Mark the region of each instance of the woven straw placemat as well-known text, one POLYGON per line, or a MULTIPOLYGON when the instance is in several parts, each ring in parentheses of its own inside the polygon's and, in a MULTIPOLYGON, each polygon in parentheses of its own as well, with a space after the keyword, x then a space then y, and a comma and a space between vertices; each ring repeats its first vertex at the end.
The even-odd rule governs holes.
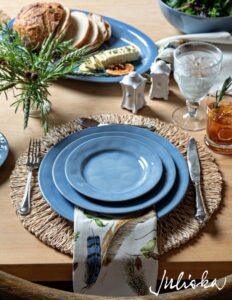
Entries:
MULTIPOLYGON (((42 197, 38 183, 37 172, 35 172, 32 182, 32 209, 30 214, 26 216, 19 216, 19 218, 25 228, 32 233, 44 243, 66 254, 72 255, 73 229, 73 224, 62 217, 52 210, 46 201, 42 197)), ((158 233, 160 254, 167 252, 174 248, 178 247, 197 235, 203 225, 199 225, 194 218, 195 208, 194 201, 195 197, 193 185, 190 184, 185 197, 180 205, 158 222, 158 233)), ((91 116, 101 123, 137 124, 136 125, 150 124, 156 127, 155 132, 166 138, 177 147, 182 154, 186 157, 186 148, 190 135, 172 124, 163 122, 158 119, 148 118, 131 115, 106 115, 91 116)), ((198 149, 201 162, 202 172, 202 190, 210 217, 213 214, 220 204, 222 197, 222 177, 216 164, 213 157, 205 146, 198 144, 198 149)), ((11 196, 12 202, 16 211, 23 196, 26 184, 27 170, 25 164, 27 155, 25 151, 18 159, 14 170, 10 178, 11 196)), ((72 133, 83 129, 75 120, 53 128, 46 137, 42 137, 42 152, 44 156, 50 148, 65 137, 72 133)))

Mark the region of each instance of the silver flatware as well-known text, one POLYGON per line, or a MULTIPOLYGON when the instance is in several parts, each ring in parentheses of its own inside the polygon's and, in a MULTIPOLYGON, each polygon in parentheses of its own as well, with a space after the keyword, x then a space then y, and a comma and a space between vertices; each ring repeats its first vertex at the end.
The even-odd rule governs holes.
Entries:
POLYGON ((195 187, 196 197, 196 210, 195 217, 199 224, 203 224, 207 219, 208 218, 208 214, 206 208, 201 190, 201 179, 200 175, 201 171, 199 157, 198 153, 196 140, 192 137, 189 141, 187 151, 187 160, 190 176, 191 179, 195 187))
POLYGON ((29 145, 27 160, 26 164, 28 168, 28 172, 26 186, 24 195, 19 207, 18 212, 22 215, 26 215, 30 213, 31 209, 31 181, 33 170, 37 169, 39 167, 40 161, 40 149, 41 145, 40 140, 35 139, 31 139, 29 145))
MULTIPOLYGON (((76 120, 78 124, 79 124, 83 127, 86 128, 98 126, 111 125, 118 125, 120 124, 109 123, 111 124, 106 124, 100 123, 97 121, 93 119, 87 118, 77 118, 76 120)), ((157 128, 153 125, 148 124, 140 125, 132 125, 128 124, 131 126, 137 127, 150 130, 151 131, 155 131, 156 129, 157 128)), ((123 125, 125 124, 121 124, 119 125, 123 125)))

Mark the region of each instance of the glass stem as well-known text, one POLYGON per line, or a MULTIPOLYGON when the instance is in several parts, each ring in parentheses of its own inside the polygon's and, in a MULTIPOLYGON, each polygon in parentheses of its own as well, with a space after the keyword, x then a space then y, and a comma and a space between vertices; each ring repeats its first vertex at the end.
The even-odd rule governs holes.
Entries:
POLYGON ((191 118, 196 118, 198 107, 199 109, 199 102, 195 101, 192 101, 186 100, 186 104, 188 111, 188 113, 191 118))

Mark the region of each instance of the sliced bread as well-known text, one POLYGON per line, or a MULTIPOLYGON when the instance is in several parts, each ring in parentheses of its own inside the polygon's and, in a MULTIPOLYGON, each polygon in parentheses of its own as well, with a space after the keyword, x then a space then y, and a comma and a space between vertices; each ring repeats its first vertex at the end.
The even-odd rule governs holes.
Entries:
POLYGON ((109 40, 112 34, 112 30, 111 26, 108 22, 104 20, 105 26, 107 30, 107 35, 105 41, 109 40))
POLYGON ((89 33, 91 29, 91 28, 88 16, 84 13, 77 11, 72 11, 71 14, 71 23, 69 27, 69 29, 65 37, 66 41, 72 39, 73 41, 73 45, 78 48, 80 48, 85 45, 89 37, 89 33))
POLYGON ((98 26, 99 32, 98 38, 95 44, 95 47, 98 48, 103 44, 107 36, 107 30, 104 23, 103 19, 99 15, 90 13, 92 14, 89 14, 89 18, 98 26))
POLYGON ((88 39, 85 43, 89 45, 92 46, 98 43, 98 41, 100 33, 99 31, 100 31, 96 22, 89 16, 88 16, 90 24, 91 29, 89 34, 88 39))
POLYGON ((64 13, 65 11, 63 18, 59 27, 59 29, 57 35, 61 34, 65 35, 68 30, 71 23, 71 12, 69 8, 68 7, 64 7, 64 13))

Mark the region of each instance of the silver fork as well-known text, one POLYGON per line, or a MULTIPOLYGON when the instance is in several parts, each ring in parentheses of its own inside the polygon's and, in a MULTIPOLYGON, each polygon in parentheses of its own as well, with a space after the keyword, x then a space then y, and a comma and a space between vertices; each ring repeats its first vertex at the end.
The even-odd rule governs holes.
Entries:
POLYGON ((31 209, 31 194, 30 196, 31 188, 31 181, 33 170, 37 169, 39 167, 40 161, 40 152, 41 144, 40 140, 35 139, 31 139, 29 145, 27 160, 26 164, 28 168, 28 173, 26 186, 24 195, 18 210, 21 215, 26 215, 30 213, 31 209))

